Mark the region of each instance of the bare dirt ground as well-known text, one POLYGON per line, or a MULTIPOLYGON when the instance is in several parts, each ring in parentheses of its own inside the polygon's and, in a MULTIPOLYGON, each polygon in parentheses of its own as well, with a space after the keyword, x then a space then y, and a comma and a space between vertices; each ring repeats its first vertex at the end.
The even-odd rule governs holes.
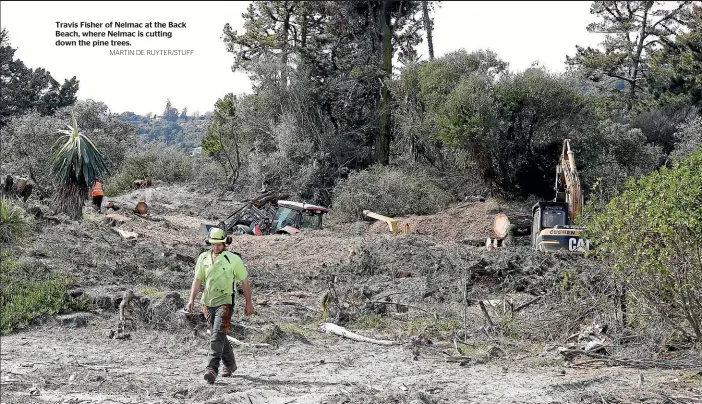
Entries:
MULTIPOLYGON (((229 250, 240 252, 249 268, 256 314, 244 318, 241 301, 230 334, 246 345, 234 344, 238 367, 232 378, 220 378, 211 386, 203 378, 208 346, 206 330, 197 315, 187 320, 180 311, 188 293, 196 255, 205 249, 199 223, 225 218, 233 210, 234 202, 212 204, 189 188, 158 186, 109 199, 125 206, 145 197, 151 212, 144 218, 122 208, 112 220, 87 208, 83 222, 45 222, 42 234, 29 245, 19 247, 25 260, 40 268, 60 272, 76 280, 73 291, 92 300, 91 310, 48 319, 1 339, 1 403, 55 402, 60 403, 595 403, 702 403, 702 367, 679 370, 618 366, 585 358, 567 362, 558 352, 559 341, 535 341, 488 333, 480 307, 465 304, 467 298, 510 300, 515 306, 530 301, 544 286, 553 282, 553 269, 576 261, 539 256, 517 245, 492 254, 468 242, 488 237, 491 215, 506 208, 520 214, 524 207, 509 206, 492 201, 461 204, 444 213, 425 217, 398 218, 410 224, 410 234, 390 235, 383 223, 334 223, 332 214, 329 228, 293 236, 238 236, 229 250), (319 324, 336 319, 345 328, 369 337, 399 341, 399 345, 387 346, 358 342, 319 332, 319 324), (133 321, 118 337, 118 302, 128 288, 145 302, 128 314, 133 321), (320 299, 328 291, 337 299, 324 312, 320 299), (136 240, 123 240, 115 229, 138 233, 136 240)), ((492 318, 506 326, 499 303, 489 307, 492 318)), ((545 310, 536 304, 520 312, 522 317, 537 316, 545 310)))

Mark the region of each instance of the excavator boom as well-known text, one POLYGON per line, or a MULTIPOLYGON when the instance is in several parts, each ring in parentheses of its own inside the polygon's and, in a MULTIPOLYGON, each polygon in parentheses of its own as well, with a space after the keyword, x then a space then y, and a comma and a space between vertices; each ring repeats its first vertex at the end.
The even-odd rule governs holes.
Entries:
MULTIPOLYGON (((569 139, 564 139, 561 154, 556 168, 555 199, 537 202, 532 208, 532 222, 531 226, 532 248, 538 251, 553 252, 561 251, 582 253, 590 249, 590 241, 581 236, 583 228, 574 225, 576 219, 582 212, 584 201, 583 194, 575 162, 574 153, 571 148, 569 139)), ((492 222, 496 239, 487 238, 486 245, 489 249, 499 246, 498 241, 506 237, 510 226, 509 219, 504 215, 497 215, 492 222)))
POLYGON ((565 139, 563 145, 559 164, 557 168, 556 185, 556 195, 555 202, 566 202, 568 205, 568 214, 570 223, 573 223, 577 215, 581 214, 583 202, 583 196, 580 181, 575 163, 574 154, 571 148, 569 139, 565 139))
POLYGON ((571 148, 569 139, 564 139, 559 163, 556 169, 556 182, 555 187, 556 195, 553 201, 543 201, 538 203, 533 207, 532 238, 532 245, 534 249, 542 251, 560 251, 583 252, 590 249, 590 241, 580 237, 583 229, 574 225, 576 217, 581 214, 584 202, 582 190, 575 162, 574 154, 571 148))

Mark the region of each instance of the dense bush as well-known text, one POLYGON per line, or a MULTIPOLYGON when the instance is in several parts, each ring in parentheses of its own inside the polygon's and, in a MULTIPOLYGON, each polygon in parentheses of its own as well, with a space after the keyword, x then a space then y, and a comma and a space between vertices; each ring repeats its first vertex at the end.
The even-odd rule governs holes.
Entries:
MULTIPOLYGON (((0 332, 4 335, 15 329, 27 326, 36 318, 46 315, 52 315, 83 307, 83 302, 74 301, 66 292, 72 281, 63 276, 48 269, 38 268, 35 264, 30 268, 17 262, 12 255, 12 248, 0 248, 0 332)), ((33 218, 24 214, 24 209, 5 198, 0 198, 0 241, 3 245, 12 244, 23 240, 35 231, 33 218)))
POLYGON ((324 204, 328 202, 314 192, 324 185, 321 179, 325 166, 323 162, 324 152, 315 149, 314 141, 304 136, 303 128, 292 115, 283 115, 280 123, 271 127, 272 142, 275 146, 270 148, 258 147, 248 155, 248 162, 244 168, 240 182, 254 193, 265 182, 269 187, 286 190, 294 199, 302 199, 315 203, 324 204))
POLYGON ((34 230, 34 221, 31 216, 27 216, 22 208, 14 203, 9 199, 5 197, 0 197, 0 244, 13 243, 21 239, 26 236, 34 230))
POLYGON ((43 116, 36 112, 28 112, 22 115, 15 115, 0 131, 0 163, 3 173, 10 173, 21 176, 32 176, 44 193, 53 194, 57 185, 50 180, 50 168, 51 147, 60 136, 57 130, 65 129, 67 124, 72 124, 72 117, 75 116, 79 129, 91 138, 104 157, 107 168, 113 174, 118 171, 129 150, 134 150, 137 137, 136 128, 128 122, 124 122, 115 115, 108 113, 108 107, 103 103, 90 100, 77 102, 74 106, 59 109, 52 116, 43 116))
POLYGON ((702 116, 697 116, 683 123, 678 126, 678 130, 675 134, 675 141, 674 148, 671 154, 672 159, 673 158, 681 159, 694 152, 702 143, 702 116))
POLYGON ((4 336, 16 329, 24 328, 29 325, 36 319, 43 316, 49 316, 85 308, 86 301, 82 300, 75 300, 67 293, 67 289, 73 283, 70 279, 49 270, 42 270, 34 266, 28 268, 14 260, 8 250, 0 250, 0 330, 4 336))
POLYGON ((363 210, 368 210, 391 217, 412 214, 429 214, 434 213, 446 207, 452 201, 448 194, 433 183, 431 178, 419 173, 415 174, 409 174, 392 167, 382 166, 372 166, 368 170, 352 173, 347 180, 343 180, 334 188, 333 209, 346 219, 354 220, 363 218, 363 210))
POLYGON ((202 155, 191 156, 174 146, 169 146, 160 142, 152 142, 145 145, 144 149, 134 151, 128 155, 122 164, 119 172, 106 181, 105 190, 107 196, 113 196, 130 188, 133 181, 141 178, 148 173, 153 181, 157 181, 167 184, 184 184, 195 180, 201 183, 210 184, 216 181, 221 172, 216 163, 202 155))
POLYGON ((617 279, 626 286, 632 306, 637 305, 644 310, 651 307, 662 320, 689 337, 702 341, 702 261, 699 256, 702 248, 702 147, 698 146, 697 151, 669 168, 665 167, 637 180, 631 179, 623 193, 609 202, 605 208, 595 214, 588 228, 590 235, 596 246, 596 253, 611 266, 617 279))
POLYGON ((580 172, 580 180, 586 192, 586 198, 595 203, 605 203, 617 195, 623 190, 628 179, 632 177, 636 178, 648 174, 658 168, 662 151, 661 147, 646 142, 646 138, 642 131, 627 124, 618 123, 611 120, 603 120, 581 141, 571 144, 575 152, 575 162, 580 172))

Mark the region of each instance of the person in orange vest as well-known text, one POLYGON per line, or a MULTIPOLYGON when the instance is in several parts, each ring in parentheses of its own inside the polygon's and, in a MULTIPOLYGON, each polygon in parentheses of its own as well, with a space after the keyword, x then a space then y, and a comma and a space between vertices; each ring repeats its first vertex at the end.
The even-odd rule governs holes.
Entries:
POLYGON ((101 214, 101 207, 102 201, 104 197, 103 184, 97 179, 91 190, 92 203, 97 212, 101 214))

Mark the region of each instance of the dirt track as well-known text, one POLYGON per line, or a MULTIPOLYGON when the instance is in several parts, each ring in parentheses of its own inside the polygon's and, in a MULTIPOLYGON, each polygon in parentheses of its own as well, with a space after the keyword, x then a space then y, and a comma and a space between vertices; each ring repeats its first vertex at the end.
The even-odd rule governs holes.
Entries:
MULTIPOLYGON (((406 403, 627 403, 702 402, 702 369, 687 371, 639 370, 621 366, 609 367, 600 362, 578 367, 568 367, 553 346, 496 339, 473 339, 466 359, 455 361, 456 351, 450 333, 417 325, 434 314, 452 319, 452 290, 424 299, 421 292, 433 282, 445 285, 461 281, 445 269, 427 270, 433 265, 431 248, 452 245, 462 249, 460 239, 479 239, 493 207, 467 204, 453 213, 428 219, 412 218, 415 234, 394 236, 384 234, 379 224, 340 224, 324 231, 296 236, 241 236, 231 248, 242 253, 250 269, 256 314, 247 318, 239 317, 231 334, 245 343, 269 343, 267 347, 235 346, 239 369, 231 379, 220 378, 211 386, 202 379, 207 353, 207 338, 202 327, 195 331, 179 321, 176 312, 167 328, 160 330, 141 324, 128 331, 129 339, 112 339, 108 334, 117 327, 117 314, 113 308, 94 309, 85 324, 68 319, 64 325, 54 319, 2 338, 1 368, 2 403, 52 402, 71 403, 406 403), (430 314, 411 308, 408 314, 390 311, 379 316, 365 315, 343 325, 365 336, 403 341, 398 347, 355 342, 319 332, 316 327, 324 321, 318 301, 333 276, 341 278, 337 287, 351 305, 356 297, 404 294, 406 303, 425 308, 430 314), (412 277, 391 280, 387 269, 411 271, 412 277), (441 233, 447 226, 461 231, 441 233), (473 208, 473 217, 464 213, 473 208)), ((192 276, 192 263, 187 259, 204 248, 198 224, 209 216, 226 217, 226 206, 213 207, 208 211, 197 208, 207 202, 195 199, 185 189, 152 188, 148 197, 153 211, 149 220, 120 212, 131 219, 117 227, 141 234, 136 241, 122 241, 101 215, 88 213, 82 227, 67 223, 49 227, 27 252, 27 259, 78 277, 79 287, 89 294, 129 288, 153 298, 175 289, 185 300, 192 276), (186 258, 174 258, 177 251, 186 258)), ((474 305, 464 319, 473 330, 482 325, 482 314, 474 305)), ((502 274, 514 265, 497 261, 485 264, 502 274)), ((517 256, 522 268, 529 267, 529 255, 517 256)), ((135 200, 136 191, 115 201, 135 200)), ((480 251, 476 248, 470 259, 480 260, 480 251)))
POLYGON ((643 372, 643 383, 639 389, 640 371, 619 367, 576 370, 553 366, 541 366, 532 358, 495 358, 486 364, 466 365, 445 362, 441 351, 453 349, 448 344, 416 348, 409 342, 402 346, 387 347, 350 341, 333 336, 310 333, 308 338, 288 334, 276 346, 259 348, 235 347, 239 369, 232 378, 219 378, 214 385, 207 385, 202 377, 207 351, 206 337, 160 332, 134 332, 129 340, 110 340, 106 335, 110 325, 97 317, 92 325, 79 329, 48 327, 10 336, 2 340, 2 403, 46 402, 77 403, 329 403, 454 403, 548 403, 603 402, 603 398, 626 400, 604 402, 634 402, 633 397, 641 397, 646 403, 666 402, 662 393, 680 397, 692 397, 690 390, 697 383, 699 395, 699 377, 689 372, 652 370, 643 372))
MULTIPOLYGON (((605 368, 580 370, 536 366, 525 358, 497 358, 488 364, 470 366, 445 362, 440 351, 449 345, 415 348, 409 343, 403 346, 386 347, 349 341, 332 336, 310 334, 310 338, 290 336, 284 338, 277 347, 263 348, 236 347, 239 369, 232 378, 219 378, 214 385, 207 385, 202 378, 202 369, 207 353, 206 337, 153 332, 134 332, 129 340, 109 340, 106 335, 110 325, 97 317, 87 328, 75 329, 47 327, 2 338, 2 369, 3 403, 50 402, 75 403, 155 403, 178 402, 267 403, 452 402, 475 403, 549 403, 598 402, 597 397, 626 397, 632 394, 650 398, 646 402, 665 402, 663 396, 643 391, 673 391, 675 384, 693 386, 696 379, 687 372, 643 371, 643 389, 638 388, 640 371, 623 368, 605 368)), ((682 388, 677 396, 686 396, 682 388)))

